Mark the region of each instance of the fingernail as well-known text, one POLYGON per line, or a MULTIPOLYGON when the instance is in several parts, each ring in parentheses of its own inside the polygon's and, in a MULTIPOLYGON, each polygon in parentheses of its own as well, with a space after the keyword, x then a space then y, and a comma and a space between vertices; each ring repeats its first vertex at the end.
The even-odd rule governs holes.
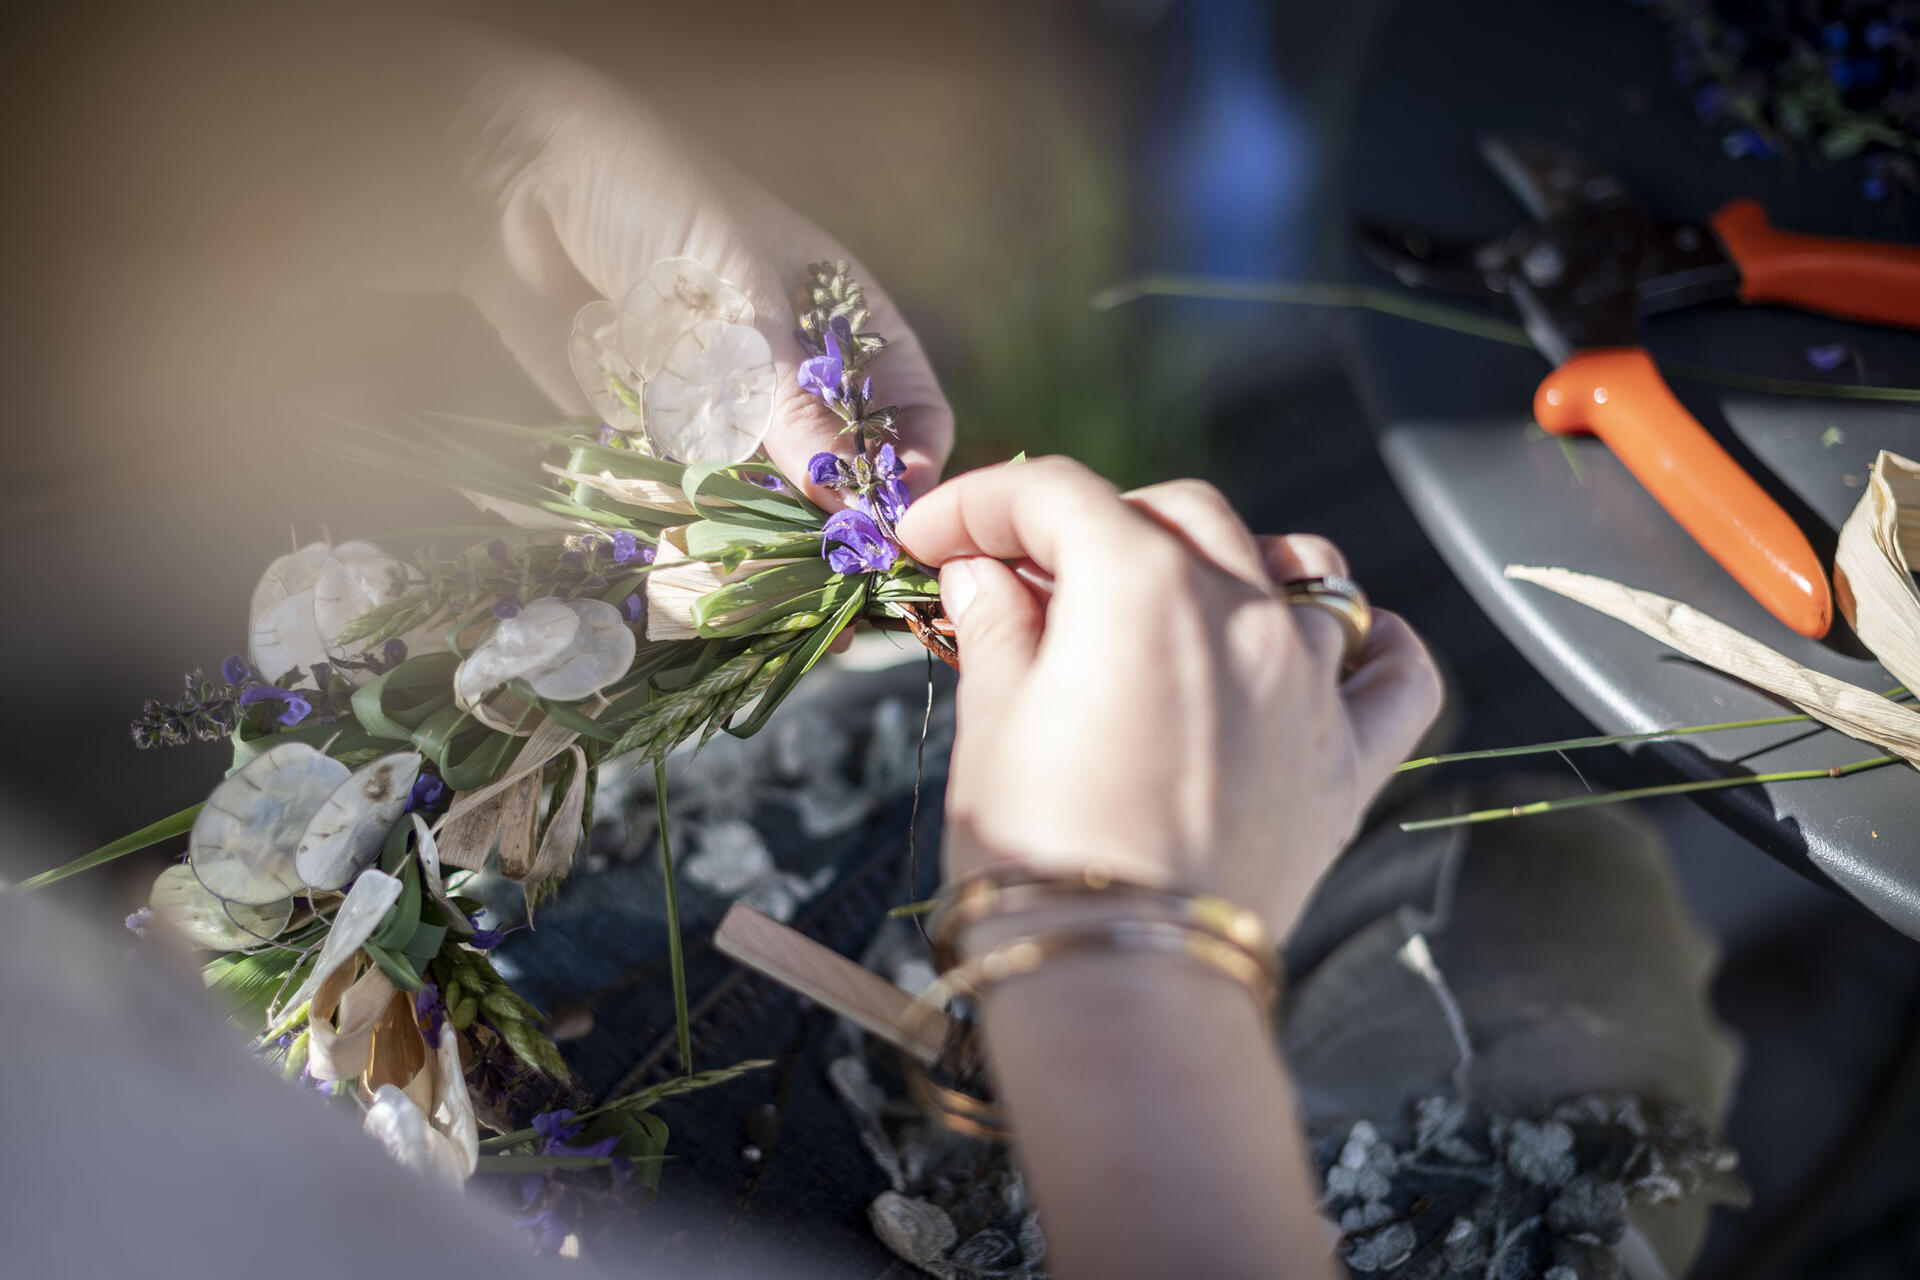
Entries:
POLYGON ((957 624, 977 594, 979 585, 977 569, 966 559, 957 559, 943 566, 940 576, 940 597, 948 618, 957 624))

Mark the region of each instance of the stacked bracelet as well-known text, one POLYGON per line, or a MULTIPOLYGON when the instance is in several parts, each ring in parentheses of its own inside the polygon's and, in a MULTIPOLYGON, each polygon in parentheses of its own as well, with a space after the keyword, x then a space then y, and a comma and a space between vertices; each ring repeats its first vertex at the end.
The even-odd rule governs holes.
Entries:
MULTIPOLYGON (((1253 994, 1264 1010, 1272 1008, 1279 991, 1278 954, 1258 916, 1216 897, 1183 895, 1122 881, 1096 866, 1072 878, 1049 878, 1013 869, 990 870, 948 888, 935 910, 932 931, 936 964, 942 971, 905 1013, 903 1029, 910 1034, 956 999, 974 1000, 995 984, 1028 974, 1063 956, 1137 951, 1181 957, 1237 980, 1253 994), (1065 905, 1111 894, 1146 908, 1161 918, 1112 920, 1044 929, 1002 942, 965 961, 957 960, 959 938, 968 928, 986 919, 1065 905)), ((975 1137, 1002 1138, 1007 1129, 995 1104, 955 1086, 980 1073, 958 1043, 942 1055, 941 1065, 957 1078, 955 1085, 937 1083, 920 1062, 908 1059, 909 1085, 914 1097, 949 1128, 975 1137)))

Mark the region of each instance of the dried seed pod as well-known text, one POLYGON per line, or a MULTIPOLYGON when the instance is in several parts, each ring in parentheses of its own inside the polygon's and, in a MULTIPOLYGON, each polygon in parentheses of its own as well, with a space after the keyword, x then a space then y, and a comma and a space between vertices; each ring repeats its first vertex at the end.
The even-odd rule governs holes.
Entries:
POLYGON ((628 435, 642 431, 640 396, 643 378, 621 348, 619 331, 622 315, 619 305, 598 299, 582 308, 576 315, 569 343, 569 360, 576 379, 593 409, 607 425, 628 435))
MULTIPOLYGON (((310 670, 315 664, 329 661, 334 638, 365 613, 392 598, 393 570, 407 571, 405 567, 368 542, 352 541, 333 547, 318 541, 272 563, 255 589, 250 609, 249 658, 264 677, 271 681, 296 668, 310 670)), ((356 683, 367 678, 367 672, 341 672, 356 683)))
POLYGON ((346 767, 304 743, 288 742, 266 750, 222 782, 209 797, 191 829, 189 844, 191 867, 203 885, 218 898, 239 904, 265 906, 303 890, 295 865, 295 851, 308 824, 333 791, 350 775, 346 767))
POLYGON ((217 951, 233 951, 250 947, 277 936, 290 921, 293 905, 290 897, 259 906, 235 905, 223 901, 209 892, 187 864, 175 864, 162 871, 154 884, 148 901, 155 914, 198 946, 217 951))
POLYGON ((385 555, 366 543, 348 543, 334 549, 317 574, 312 591, 312 617, 322 638, 329 645, 358 619, 400 594, 396 587, 416 576, 403 562, 385 555))
POLYGON ((770 428, 776 380, 771 348, 765 336, 750 325, 709 318, 683 333, 674 343, 658 373, 647 382, 643 396, 647 435, 659 454, 684 462, 740 462, 752 456, 770 428))
POLYGON ((363 766, 332 791, 308 823, 295 850, 295 869, 303 883, 315 889, 331 891, 344 889, 361 870, 375 862, 389 831, 403 812, 424 759, 418 752, 395 752, 363 766))
POLYGON ((529 685, 539 697, 553 701, 574 701, 588 697, 623 677, 634 660, 638 644, 619 609, 600 600, 580 599, 563 602, 580 620, 570 646, 555 660, 526 677, 529 685))
POLYGON ((453 678, 456 697, 463 706, 469 706, 491 691, 543 668, 566 652, 581 626, 581 617, 564 601, 548 598, 530 602, 516 615, 498 622, 492 634, 461 663, 453 678))
POLYGON ((283 1011, 298 1008, 312 997, 321 984, 342 964, 355 954, 374 932, 401 895, 402 881, 375 868, 369 868, 358 876, 335 913, 331 929, 327 933, 313 967, 305 981, 279 1008, 283 1011))
POLYGON ((683 257, 657 261, 625 298, 618 324, 619 348, 643 382, 653 379, 669 362, 669 355, 684 333, 706 321, 751 326, 755 311, 743 292, 694 259, 683 257))

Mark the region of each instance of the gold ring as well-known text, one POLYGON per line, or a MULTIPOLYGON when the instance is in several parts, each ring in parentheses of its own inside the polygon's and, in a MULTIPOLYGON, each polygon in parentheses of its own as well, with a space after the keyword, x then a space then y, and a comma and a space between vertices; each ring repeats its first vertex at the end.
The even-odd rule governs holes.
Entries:
POLYGON ((1354 581, 1342 576, 1331 575, 1289 581, 1279 585, 1279 595, 1289 605, 1312 605, 1324 609, 1335 617, 1343 630, 1342 668, 1350 668, 1366 643, 1372 624, 1372 610, 1364 593, 1354 581))

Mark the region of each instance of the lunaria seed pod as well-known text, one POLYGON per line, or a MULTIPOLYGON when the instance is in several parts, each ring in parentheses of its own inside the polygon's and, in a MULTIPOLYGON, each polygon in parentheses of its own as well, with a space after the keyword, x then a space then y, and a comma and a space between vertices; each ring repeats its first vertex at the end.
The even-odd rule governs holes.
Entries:
POLYGON ((346 766, 302 742, 286 742, 266 750, 224 780, 207 799, 189 834, 189 856, 193 871, 211 894, 230 903, 264 906, 304 890, 295 866, 295 851, 311 819, 337 787, 350 776, 346 766))
POLYGON ((162 871, 151 889, 149 904, 155 915, 199 947, 220 951, 234 951, 254 946, 276 937, 289 923, 293 907, 291 897, 258 906, 231 904, 211 894, 187 864, 175 864, 162 871))
POLYGON ((390 831, 403 812, 424 759, 418 752, 395 752, 362 766, 332 791, 307 824, 295 851, 295 870, 304 884, 316 890, 333 891, 345 888, 361 870, 375 862, 390 831))

